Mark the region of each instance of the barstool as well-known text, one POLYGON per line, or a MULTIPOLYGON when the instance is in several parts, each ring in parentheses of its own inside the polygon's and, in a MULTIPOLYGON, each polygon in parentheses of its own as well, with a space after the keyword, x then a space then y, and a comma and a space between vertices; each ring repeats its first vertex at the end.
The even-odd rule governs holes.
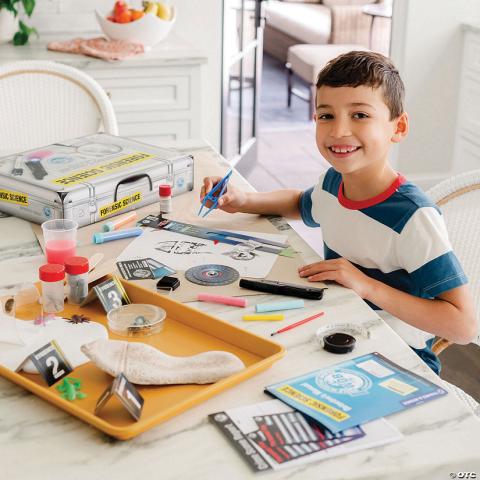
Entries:
POLYGON ((287 104, 290 109, 291 105, 291 99, 292 95, 308 102, 309 108, 308 115, 310 119, 315 109, 315 85, 319 71, 332 59, 342 54, 355 50, 361 50, 368 51, 368 49, 360 45, 346 44, 325 44, 321 45, 311 44, 297 44, 288 49, 286 66, 287 72, 287 104), (309 84, 309 93, 308 95, 293 86, 293 74, 295 74, 309 84))

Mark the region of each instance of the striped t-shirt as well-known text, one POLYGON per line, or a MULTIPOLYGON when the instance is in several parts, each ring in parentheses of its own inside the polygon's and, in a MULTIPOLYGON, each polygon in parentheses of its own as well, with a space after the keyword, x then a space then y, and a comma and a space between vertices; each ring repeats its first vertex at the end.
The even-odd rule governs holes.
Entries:
MULTIPOLYGON (((467 283, 467 279, 459 262, 452 250, 445 225, 440 211, 420 189, 399 175, 394 183, 383 193, 365 201, 351 201, 343 195, 342 176, 331 167, 321 176, 317 185, 303 192, 300 201, 300 211, 304 223, 311 227, 321 227, 324 244, 324 259, 345 258, 367 275, 392 287, 422 298, 433 298, 444 292, 467 283)), ((391 325, 411 347, 422 350, 433 336, 392 317, 391 325)))

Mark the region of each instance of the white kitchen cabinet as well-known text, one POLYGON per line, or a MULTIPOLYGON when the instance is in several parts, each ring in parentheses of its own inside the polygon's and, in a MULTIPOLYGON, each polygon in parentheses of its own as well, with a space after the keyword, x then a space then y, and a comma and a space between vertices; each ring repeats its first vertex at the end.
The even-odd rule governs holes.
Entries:
POLYGON ((458 173, 474 169, 480 169, 480 51, 480 26, 463 25, 464 33, 464 44, 462 65, 460 73, 460 85, 454 155, 454 161, 453 168, 455 173, 458 173))
POLYGON ((171 36, 169 39, 145 54, 129 58, 123 61, 109 62, 79 55, 47 51, 45 39, 20 47, 15 47, 9 44, 0 46, 0 63, 24 60, 49 60, 63 63, 79 69, 93 77, 104 89, 112 101, 119 126, 119 134, 149 143, 157 144, 167 141, 203 137, 201 114, 201 70, 207 59, 184 41, 171 36))

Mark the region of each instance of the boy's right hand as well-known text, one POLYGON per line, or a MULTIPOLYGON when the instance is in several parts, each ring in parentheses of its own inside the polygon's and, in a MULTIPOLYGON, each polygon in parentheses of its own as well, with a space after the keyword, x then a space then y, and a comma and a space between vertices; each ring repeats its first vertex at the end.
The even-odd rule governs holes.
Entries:
MULTIPOLYGON (((218 200, 218 208, 229 213, 235 213, 240 211, 246 202, 246 192, 236 188, 229 183, 225 192, 218 200)), ((216 176, 211 177, 205 177, 203 181, 204 184, 201 189, 200 196, 200 201, 203 201, 204 197, 213 189, 216 184, 222 180, 222 177, 216 176)), ((206 207, 210 208, 212 204, 211 200, 206 202, 206 207)))

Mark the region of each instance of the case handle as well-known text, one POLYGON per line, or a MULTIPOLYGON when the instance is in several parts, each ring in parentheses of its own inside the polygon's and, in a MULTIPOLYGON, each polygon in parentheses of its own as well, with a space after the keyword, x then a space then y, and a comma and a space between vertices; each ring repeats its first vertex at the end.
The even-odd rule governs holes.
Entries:
POLYGON ((149 175, 145 173, 141 174, 137 174, 126 178, 120 181, 117 185, 115 189, 114 196, 114 202, 118 201, 117 200, 117 198, 118 188, 123 184, 132 183, 146 177, 148 180, 151 192, 153 189, 153 184, 151 179, 149 175))

